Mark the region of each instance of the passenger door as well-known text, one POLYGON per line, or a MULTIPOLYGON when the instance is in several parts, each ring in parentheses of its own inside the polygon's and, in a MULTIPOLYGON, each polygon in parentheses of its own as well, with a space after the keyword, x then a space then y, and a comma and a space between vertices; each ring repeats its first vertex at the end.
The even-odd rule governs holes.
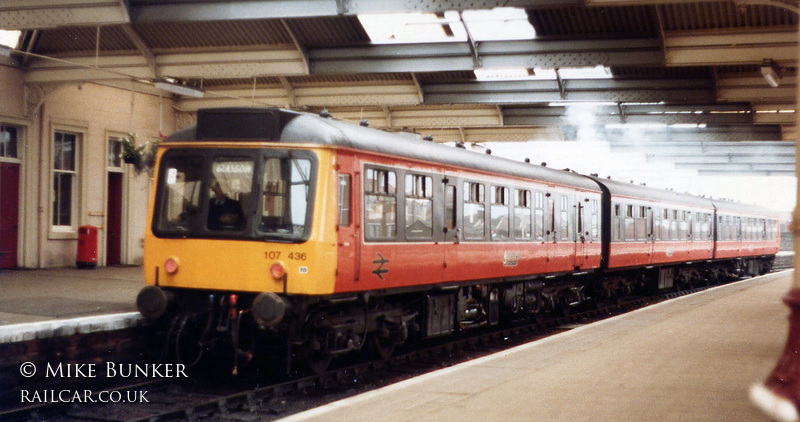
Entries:
POLYGON ((454 178, 445 176, 442 181, 444 190, 443 194, 444 202, 443 219, 442 226, 444 234, 443 249, 444 247, 443 260, 443 281, 453 280, 456 276, 456 272, 458 265, 458 246, 462 239, 462 232, 460 218, 458 193, 461 191, 458 188, 458 181, 454 178))
POLYGON ((586 207, 581 197, 579 198, 576 206, 575 231, 576 235, 575 244, 575 257, 574 266, 577 268, 582 268, 585 262, 586 244, 585 246, 587 232, 585 224, 586 222, 586 207))
POLYGON ((354 156, 341 154, 337 158, 339 170, 337 181, 338 205, 338 218, 337 222, 338 236, 338 281, 350 285, 358 281, 360 266, 360 254, 361 242, 360 229, 363 219, 360 213, 357 204, 361 194, 361 172, 356 171, 356 162, 354 156))
POLYGON ((557 270, 556 261, 558 254, 558 232, 557 234, 558 224, 557 220, 558 216, 558 213, 556 209, 556 195, 551 192, 546 193, 545 222, 545 234, 544 238, 547 252, 547 263, 546 267, 548 272, 557 270))

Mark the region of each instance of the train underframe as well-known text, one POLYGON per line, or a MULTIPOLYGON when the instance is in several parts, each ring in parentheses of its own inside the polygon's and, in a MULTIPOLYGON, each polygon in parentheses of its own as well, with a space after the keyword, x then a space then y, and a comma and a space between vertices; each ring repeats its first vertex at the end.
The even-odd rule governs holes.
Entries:
POLYGON ((214 362, 215 366, 236 373, 242 364, 268 361, 281 364, 288 372, 299 368, 316 373, 324 371, 335 357, 358 352, 367 352, 378 358, 385 358, 392 354, 396 346, 410 340, 438 337, 508 321, 541 318, 549 313, 567 314, 573 308, 590 303, 619 300, 635 295, 668 290, 681 290, 724 282, 745 276, 756 276, 771 271, 774 256, 698 262, 611 271, 551 275, 513 280, 496 280, 470 284, 446 285, 423 291, 373 292, 333 298, 290 297, 281 299, 286 312, 279 321, 265 321, 259 296, 218 292, 200 292, 176 295, 167 341, 168 357, 190 367, 206 359, 214 362))

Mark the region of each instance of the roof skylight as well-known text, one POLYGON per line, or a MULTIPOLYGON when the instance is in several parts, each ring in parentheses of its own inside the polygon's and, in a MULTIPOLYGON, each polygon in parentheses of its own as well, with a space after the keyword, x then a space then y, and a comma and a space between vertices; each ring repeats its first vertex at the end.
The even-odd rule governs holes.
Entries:
POLYGON ((21 35, 21 31, 17 30, 13 31, 7 30, 0 30, 0 45, 14 49, 18 49, 19 42, 21 35))
POLYGON ((534 39, 536 36, 536 31, 528 20, 527 12, 523 9, 506 7, 487 10, 467 10, 462 13, 462 18, 468 29, 471 37, 476 41, 521 40, 534 39))
POLYGON ((560 76, 564 79, 611 79, 612 76, 610 68, 600 65, 593 67, 586 67, 564 68, 559 69, 560 76))
POLYGON ((457 12, 446 12, 442 14, 412 12, 414 13, 368 14, 358 16, 362 25, 369 35, 372 42, 376 44, 437 42, 448 41, 463 41, 467 40, 466 31, 457 12))
POLYGON ((535 30, 528 20, 527 12, 523 9, 506 7, 487 10, 467 10, 462 12, 450 11, 438 14, 415 12, 410 13, 366 14, 357 16, 373 43, 379 44, 394 43, 413 43, 455 41, 467 41, 467 28, 470 36, 475 41, 521 40, 532 39, 536 36, 535 30))
POLYGON ((599 66, 594 67, 568 67, 557 69, 553 69, 537 68, 533 69, 519 68, 489 68, 475 69, 474 72, 478 81, 521 80, 556 80, 559 75, 563 79, 608 79, 613 78, 609 67, 599 66))
POLYGON ((556 71, 553 69, 547 69, 537 68, 531 69, 520 67, 518 68, 481 68, 473 70, 478 81, 484 81, 522 80, 556 80, 556 71))

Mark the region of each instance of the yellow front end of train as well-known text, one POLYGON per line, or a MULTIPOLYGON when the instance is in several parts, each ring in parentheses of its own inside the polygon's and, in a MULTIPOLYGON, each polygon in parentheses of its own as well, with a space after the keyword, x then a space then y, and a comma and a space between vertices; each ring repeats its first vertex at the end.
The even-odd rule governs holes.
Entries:
POLYGON ((337 190, 334 149, 314 146, 251 143, 246 144, 195 142, 165 143, 160 146, 144 242, 144 274, 146 283, 167 290, 187 289, 224 292, 328 295, 334 292, 336 268, 336 224, 337 190), (228 218, 214 211, 215 203, 223 204, 227 202, 239 204, 229 207, 236 216, 228 218), (218 218, 224 223, 211 223, 218 218))

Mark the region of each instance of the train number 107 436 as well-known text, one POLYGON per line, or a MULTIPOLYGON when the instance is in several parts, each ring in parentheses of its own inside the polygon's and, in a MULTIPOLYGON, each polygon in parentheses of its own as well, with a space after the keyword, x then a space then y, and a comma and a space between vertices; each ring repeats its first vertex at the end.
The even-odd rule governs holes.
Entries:
MULTIPOLYGON (((307 253, 303 252, 290 252, 286 257, 291 260, 300 261, 305 261, 307 258, 307 253)), ((265 258, 272 260, 280 259, 282 252, 280 251, 266 251, 265 254, 265 258)))

